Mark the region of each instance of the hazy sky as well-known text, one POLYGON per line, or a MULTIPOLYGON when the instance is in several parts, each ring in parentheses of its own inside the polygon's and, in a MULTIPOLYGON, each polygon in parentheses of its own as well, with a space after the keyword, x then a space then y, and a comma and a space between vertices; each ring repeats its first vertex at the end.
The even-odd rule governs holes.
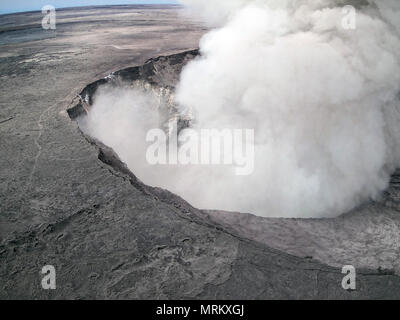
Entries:
POLYGON ((171 3, 176 4, 178 1, 171 0, 33 0, 0 0, 0 14, 15 12, 31 11, 36 10, 41 10, 42 7, 46 5, 52 5, 57 8, 94 5, 105 5, 128 4, 145 4, 164 3, 162 4, 171 3))

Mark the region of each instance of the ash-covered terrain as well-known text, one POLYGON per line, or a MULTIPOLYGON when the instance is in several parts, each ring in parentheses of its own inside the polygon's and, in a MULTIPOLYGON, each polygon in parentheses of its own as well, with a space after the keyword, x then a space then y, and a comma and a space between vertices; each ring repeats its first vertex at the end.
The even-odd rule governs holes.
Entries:
POLYGON ((0 29, 0 71, 1 81, 0 138, 1 142, 0 191, 0 299, 126 299, 238 299, 295 298, 376 299, 400 297, 399 258, 399 175, 395 173, 382 201, 370 203, 334 219, 286 219, 257 217, 250 214, 199 210, 168 191, 144 185, 126 166, 111 149, 82 133, 76 121, 89 110, 98 86, 123 80, 127 84, 147 83, 157 92, 164 88, 173 90, 182 66, 195 56, 199 38, 206 30, 181 15, 181 9, 174 7, 123 7, 66 10, 59 13, 56 31, 40 30, 41 14, 23 14, 2 16, 0 29), (41 286, 41 270, 44 265, 54 265, 57 273, 57 290, 43 290, 41 286), (357 267, 357 289, 349 292, 343 289, 341 267, 349 264, 357 267))

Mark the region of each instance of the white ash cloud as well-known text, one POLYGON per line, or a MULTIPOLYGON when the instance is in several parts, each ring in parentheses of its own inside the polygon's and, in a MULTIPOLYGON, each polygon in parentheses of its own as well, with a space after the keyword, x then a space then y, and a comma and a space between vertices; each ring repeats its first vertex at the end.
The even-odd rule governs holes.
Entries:
POLYGON ((338 1, 324 0, 316 1, 272 0, 202 1, 186 0, 182 2, 199 11, 210 25, 221 25, 204 36, 200 43, 202 57, 188 65, 183 72, 177 92, 177 100, 181 106, 192 108, 200 126, 220 128, 227 127, 254 128, 256 137, 256 171, 237 185, 237 177, 226 177, 218 197, 203 199, 207 206, 255 213, 262 216, 321 217, 336 216, 370 199, 376 199, 388 185, 390 175, 400 164, 399 100, 400 84, 400 1, 338 1), (343 6, 352 4, 357 8, 356 30, 347 30, 342 27, 343 6))
POLYGON ((205 24, 215 27, 200 40, 201 56, 186 66, 182 73, 175 98, 184 113, 189 109, 194 114, 197 128, 228 129, 255 129, 255 172, 248 176, 236 176, 229 166, 149 166, 145 161, 146 145, 144 132, 157 125, 155 104, 148 95, 134 91, 105 92, 99 95, 84 125, 88 132, 114 149, 134 173, 146 183, 163 187, 177 193, 199 208, 248 212, 263 216, 296 217, 330 217, 339 215, 371 199, 377 199, 388 185, 391 173, 400 165, 400 54, 400 3, 396 0, 367 1, 239 0, 182 0, 185 5, 205 19, 205 24), (353 5, 357 8, 356 30, 346 30, 342 27, 343 5, 353 5))

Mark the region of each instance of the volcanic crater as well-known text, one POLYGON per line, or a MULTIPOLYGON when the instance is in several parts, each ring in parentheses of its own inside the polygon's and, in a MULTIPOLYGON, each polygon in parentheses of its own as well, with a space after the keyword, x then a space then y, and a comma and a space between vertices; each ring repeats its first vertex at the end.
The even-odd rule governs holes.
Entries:
MULTIPOLYGON (((132 184, 147 194, 173 205, 189 215, 194 214, 202 219, 233 234, 306 259, 314 259, 338 268, 349 262, 358 267, 368 269, 374 268, 385 274, 400 274, 399 250, 400 238, 400 220, 398 213, 400 206, 400 169, 392 177, 390 186, 385 192, 381 200, 369 202, 349 212, 344 212, 340 217, 327 219, 271 218, 260 217, 249 213, 229 212, 218 210, 204 210, 196 209, 180 197, 164 189, 148 186, 138 179, 119 158, 113 150, 96 139, 85 135, 87 140, 98 148, 98 159, 129 177, 132 184)), ((143 65, 126 68, 115 72, 86 86, 67 111, 71 119, 78 121, 90 111, 99 88, 105 86, 112 87, 141 88, 160 98, 159 110, 166 122, 170 117, 178 117, 179 130, 189 126, 191 122, 179 113, 174 103, 174 91, 183 67, 200 54, 198 49, 168 55, 150 59, 143 65)))

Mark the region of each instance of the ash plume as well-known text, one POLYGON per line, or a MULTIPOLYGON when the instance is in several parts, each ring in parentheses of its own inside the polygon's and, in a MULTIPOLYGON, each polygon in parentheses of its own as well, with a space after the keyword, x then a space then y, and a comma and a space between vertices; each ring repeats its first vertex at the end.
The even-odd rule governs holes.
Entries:
MULTIPOLYGON (((137 163, 137 154, 146 151, 134 146, 136 139, 123 133, 109 136, 105 143, 124 155, 123 160, 145 182, 171 189, 199 208, 248 212, 263 216, 296 217, 334 217, 372 199, 377 199, 388 185, 390 176, 400 164, 400 54, 400 2, 394 0, 368 1, 238 0, 181 0, 193 13, 197 14, 213 29, 202 38, 200 44, 201 56, 188 64, 183 70, 176 92, 176 102, 183 113, 193 114, 196 128, 252 128, 255 133, 255 170, 250 176, 235 176, 230 167, 178 166, 171 168, 149 168, 137 163), (343 28, 344 5, 352 5, 356 10, 356 29, 343 28)), ((125 116, 117 110, 125 110, 122 101, 114 101, 114 107, 106 110, 116 114, 101 122, 108 128, 121 128, 119 121, 125 116)), ((89 133, 105 131, 88 115, 89 133)), ((142 117, 136 116, 128 126, 143 126, 142 117)), ((107 103, 107 98, 96 100, 94 111, 107 103)))
POLYGON ((254 127, 256 136, 256 171, 239 186, 227 178, 219 204, 227 196, 227 203, 240 194, 240 202, 235 204, 237 211, 248 211, 263 215, 274 215, 296 217, 309 217, 334 216, 344 212, 371 198, 375 200, 388 184, 390 175, 399 164, 399 133, 400 47, 399 31, 400 23, 400 3, 396 1, 266 1, 182 1, 197 10, 211 25, 221 25, 203 37, 200 44, 202 57, 192 63, 183 71, 177 93, 177 100, 182 107, 191 107, 200 126, 221 127, 254 127), (356 27, 353 31, 342 27, 344 4, 356 7, 356 27))

